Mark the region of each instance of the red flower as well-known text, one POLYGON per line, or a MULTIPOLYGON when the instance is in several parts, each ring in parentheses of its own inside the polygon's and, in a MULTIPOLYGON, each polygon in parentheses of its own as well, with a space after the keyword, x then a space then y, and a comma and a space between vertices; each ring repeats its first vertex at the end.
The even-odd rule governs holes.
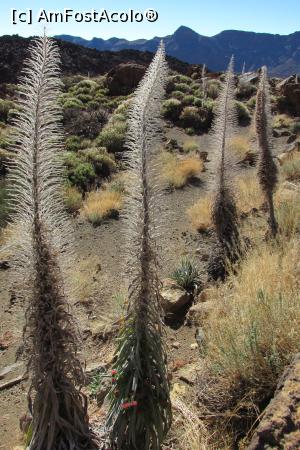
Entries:
POLYGON ((111 373, 112 375, 116 375, 117 374, 117 370, 112 370, 111 373))

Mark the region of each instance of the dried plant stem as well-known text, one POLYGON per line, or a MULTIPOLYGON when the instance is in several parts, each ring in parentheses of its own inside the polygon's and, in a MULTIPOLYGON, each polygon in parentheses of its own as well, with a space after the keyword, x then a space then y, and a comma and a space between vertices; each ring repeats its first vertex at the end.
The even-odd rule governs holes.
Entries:
POLYGON ((267 76, 267 71, 266 67, 263 67, 261 73, 259 88, 257 94, 256 102, 255 121, 257 138, 259 149, 259 160, 258 175, 260 184, 268 205, 269 213, 269 217, 268 221, 272 237, 276 236, 278 229, 278 225, 275 216, 273 198, 273 194, 278 178, 278 172, 276 164, 273 159, 272 150, 271 114, 269 91, 269 86, 267 76))

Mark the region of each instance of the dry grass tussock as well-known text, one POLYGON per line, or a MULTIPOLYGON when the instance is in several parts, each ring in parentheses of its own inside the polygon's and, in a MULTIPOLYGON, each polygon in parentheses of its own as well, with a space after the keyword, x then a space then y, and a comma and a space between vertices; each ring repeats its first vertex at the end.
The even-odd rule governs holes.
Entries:
POLYGON ((230 152, 232 152, 235 157, 241 160, 252 150, 251 138, 249 134, 245 135, 237 135, 232 138, 229 144, 230 152))
POLYGON ((104 219, 109 218, 117 217, 119 210, 123 207, 122 193, 118 191, 102 190, 97 191, 89 193, 85 202, 84 203, 82 210, 83 215, 94 225, 100 224, 104 219))
POLYGON ((214 314, 210 315, 209 319, 205 326, 207 341, 207 360, 212 371, 218 375, 234 382, 238 380, 243 382, 246 390, 255 387, 264 387, 264 394, 272 393, 276 385, 278 377, 295 352, 299 351, 300 329, 300 304, 299 285, 300 265, 298 251, 299 242, 296 238, 289 241, 285 240, 276 244, 266 243, 251 251, 243 261, 236 275, 231 275, 226 283, 215 290, 213 298, 215 302, 214 314))
POLYGON ((161 157, 162 174, 162 178, 165 183, 171 188, 181 188, 186 185, 188 181, 192 178, 197 176, 204 170, 204 166, 203 161, 196 156, 191 155, 188 157, 182 159, 172 154, 165 152, 161 157))
POLYGON ((290 181, 299 181, 300 179, 300 152, 291 152, 291 153, 287 159, 286 159, 282 165, 281 169, 282 173, 284 179, 290 181))
POLYGON ((190 220, 192 227, 196 230, 200 232, 206 231, 208 229, 212 227, 212 205, 213 199, 212 195, 209 194, 203 197, 187 210, 187 214, 190 220))
POLYGON ((240 212, 246 213, 250 212, 253 208, 260 209, 264 201, 264 197, 260 186, 259 185, 257 176, 254 170, 250 172, 239 177, 235 181, 235 187, 237 207, 240 212))

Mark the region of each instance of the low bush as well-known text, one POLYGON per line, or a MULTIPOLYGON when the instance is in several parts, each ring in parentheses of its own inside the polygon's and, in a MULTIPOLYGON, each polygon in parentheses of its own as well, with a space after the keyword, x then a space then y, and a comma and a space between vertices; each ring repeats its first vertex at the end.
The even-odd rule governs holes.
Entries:
POLYGON ((123 122, 119 122, 112 124, 108 124, 103 129, 100 134, 96 140, 97 145, 101 146, 106 148, 108 152, 116 153, 117 152, 123 152, 124 148, 126 136, 127 125, 123 122))
POLYGON ((106 148, 89 148, 81 151, 80 150, 80 154, 84 160, 84 161, 92 163, 96 174, 104 178, 109 176, 116 170, 117 166, 114 156, 107 153, 106 148))
POLYGON ((164 101, 162 107, 162 113, 165 118, 173 121, 177 121, 179 119, 183 106, 179 99, 174 98, 170 98, 170 99, 164 101))
POLYGON ((196 100, 195 96, 189 94, 189 95, 184 96, 184 98, 182 100, 182 104, 185 106, 190 106, 194 105, 195 100, 196 100))
POLYGON ((193 228, 199 232, 204 232, 213 226, 212 221, 212 195, 206 195, 201 198, 192 206, 187 210, 187 214, 191 222, 193 228))
POLYGON ((193 106, 188 106, 183 109, 183 110, 180 116, 180 120, 184 128, 189 128, 191 127, 195 129, 199 129, 201 127, 201 123, 202 123, 198 108, 193 106))
POLYGON ((188 84, 184 83, 175 83, 174 86, 174 90, 183 92, 184 93, 189 93, 190 91, 190 86, 188 84))
POLYGON ((172 98, 179 100, 182 100, 185 96, 185 94, 181 91, 173 91, 172 94, 172 98))
POLYGON ((216 100, 218 96, 220 91, 221 85, 220 81, 216 80, 209 80, 207 84, 206 93, 208 97, 214 100, 215 98, 216 100))

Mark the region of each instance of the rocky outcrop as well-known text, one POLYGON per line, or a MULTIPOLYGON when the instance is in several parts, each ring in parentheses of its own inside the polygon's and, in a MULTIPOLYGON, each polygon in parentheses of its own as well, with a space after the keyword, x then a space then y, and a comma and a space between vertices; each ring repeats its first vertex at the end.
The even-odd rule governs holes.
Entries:
POLYGON ((268 406, 262 419, 254 435, 248 450, 266 450, 277 449, 296 450, 300 448, 300 354, 297 354, 292 363, 285 371, 278 385, 274 398, 268 406))
POLYGON ((287 112, 291 114, 300 115, 300 81, 296 75, 292 75, 294 76, 289 77, 282 81, 277 85, 277 89, 279 93, 284 99, 284 101, 281 106, 282 111, 287 112))
POLYGON ((146 67, 142 65, 136 64, 121 64, 110 71, 107 76, 107 86, 111 95, 117 96, 120 95, 127 95, 135 89, 145 73, 146 67))

